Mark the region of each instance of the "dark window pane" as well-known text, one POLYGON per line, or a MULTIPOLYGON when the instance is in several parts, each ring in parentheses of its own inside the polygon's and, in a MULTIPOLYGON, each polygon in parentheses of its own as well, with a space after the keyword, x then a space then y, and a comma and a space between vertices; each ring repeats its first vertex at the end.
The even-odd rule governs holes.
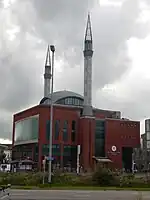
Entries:
POLYGON ((54 136, 55 140, 59 140, 59 136, 60 126, 60 122, 61 121, 57 120, 55 122, 55 138, 54 136))
MULTIPOLYGON (((60 156, 61 152, 60 145, 59 144, 55 144, 53 145, 52 146, 52 155, 53 157, 58 156, 60 156)), ((42 152, 43 156, 49 156, 49 144, 44 144, 42 148, 42 152)))
POLYGON ((46 123, 46 139, 49 140, 50 130, 50 120, 47 120, 46 123))
POLYGON ((75 131, 76 127, 76 121, 72 121, 72 130, 75 131))
POLYGON ((72 98, 72 104, 75 105, 75 98, 72 98))
POLYGON ((71 139, 72 142, 75 142, 76 138, 76 121, 72 121, 72 126, 71 139))
POLYGON ((68 141, 68 123, 65 119, 64 123, 63 132, 63 141, 68 141))
POLYGON ((71 156, 71 146, 69 145, 64 145, 63 155, 66 156, 71 156))
POLYGON ((104 157, 105 155, 105 122, 100 120, 97 120, 96 122, 95 137, 95 156, 104 157))
POLYGON ((34 149, 34 153, 33 160, 36 162, 38 162, 38 158, 39 152, 38 144, 35 144, 34 149))

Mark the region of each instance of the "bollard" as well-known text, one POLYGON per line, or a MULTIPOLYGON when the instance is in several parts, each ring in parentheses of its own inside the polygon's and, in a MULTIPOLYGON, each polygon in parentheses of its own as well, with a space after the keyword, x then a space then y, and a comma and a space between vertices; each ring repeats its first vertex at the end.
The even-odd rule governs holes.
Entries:
POLYGON ((6 186, 0 186, 0 199, 9 200, 10 200, 10 189, 11 185, 9 184, 6 186))

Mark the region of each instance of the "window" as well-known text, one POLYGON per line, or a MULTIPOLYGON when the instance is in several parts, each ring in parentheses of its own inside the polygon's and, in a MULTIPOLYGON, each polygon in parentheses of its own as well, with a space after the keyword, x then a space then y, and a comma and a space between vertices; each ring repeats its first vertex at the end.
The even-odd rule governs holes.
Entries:
POLYGON ((132 128, 137 127, 137 123, 131 123, 133 122, 127 123, 129 122, 123 122, 125 123, 120 123, 120 126, 125 127, 132 128))
POLYGON ((64 149, 63 154, 65 156, 71 156, 71 146, 69 145, 64 145, 64 149))
POLYGON ((33 160, 36 162, 38 162, 39 149, 38 144, 35 144, 34 149, 34 156, 33 160))
POLYGON ((50 120, 47 120, 46 123, 46 140, 49 140, 50 130, 50 120))
POLYGON ((104 141, 100 139, 96 139, 95 144, 95 156, 98 157, 105 157, 105 148, 104 141))
POLYGON ((55 122, 55 133, 54 138, 55 140, 59 140, 59 136, 60 126, 60 122, 61 121, 57 120, 55 122))
POLYGON ((58 104, 69 105, 78 106, 82 106, 83 104, 83 100, 79 98, 73 97, 69 97, 61 99, 56 102, 58 104))
POLYGON ((104 157, 105 155, 105 122, 101 120, 96 120, 96 124, 95 135, 95 156, 100 157, 104 157))
POLYGON ((65 103, 67 106, 68 102, 68 98, 65 99, 65 103))
POLYGON ((76 121, 72 121, 72 126, 71 139, 72 142, 75 142, 76 138, 76 121))
POLYGON ((39 129, 39 117, 38 115, 34 115, 36 116, 29 117, 20 121, 16 122, 15 125, 15 142, 20 142, 32 140, 36 140, 38 139, 39 129))
MULTIPOLYGON (((60 149, 60 145, 58 144, 53 144, 52 147, 52 156, 56 157, 54 156, 60 156, 61 152, 60 149)), ((49 144, 44 144, 42 148, 42 152, 43 156, 48 156, 49 154, 49 144)))
POLYGON ((64 123, 63 132, 63 141, 66 141, 64 142, 68 141, 68 123, 65 119, 64 123))
POLYGON ((53 145, 52 151, 52 155, 55 156, 60 156, 61 155, 61 151, 60 146, 59 144, 54 144, 56 145, 53 145))

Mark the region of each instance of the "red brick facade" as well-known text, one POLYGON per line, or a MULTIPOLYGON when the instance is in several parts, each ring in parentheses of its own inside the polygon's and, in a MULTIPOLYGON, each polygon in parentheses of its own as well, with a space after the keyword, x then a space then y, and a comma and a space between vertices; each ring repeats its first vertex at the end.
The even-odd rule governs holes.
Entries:
POLYGON ((83 117, 81 118, 80 119, 80 128, 79 132, 81 137, 80 142, 82 148, 81 149, 81 165, 85 167, 83 168, 89 169, 87 168, 92 168, 92 158, 94 154, 95 149, 94 146, 95 136, 94 138, 95 122, 95 118, 91 118, 83 117))
MULTIPOLYGON (((74 145, 81 144, 81 158, 80 156, 81 165, 85 168, 91 168, 93 164, 92 158, 95 154, 95 118, 90 118, 80 117, 80 109, 76 107, 60 106, 59 105, 54 107, 54 120, 60 120, 60 129, 59 138, 56 142, 53 137, 53 144, 61 144, 61 151, 63 151, 63 145, 74 145), (64 120, 68 120, 68 138, 67 142, 64 142, 62 136, 63 124, 64 120), (74 142, 71 141, 71 124, 73 120, 76 121, 76 141, 74 142)), ((140 123, 136 122, 121 120, 105 119, 105 154, 113 161, 115 166, 122 169, 122 146, 126 146, 137 147, 140 143, 140 123), (112 154, 111 149, 114 144, 117 148, 117 152, 112 154), (131 123, 131 126, 127 125, 131 123)), ((39 167, 41 166, 42 156, 42 144, 48 144, 46 137, 46 122, 50 117, 50 108, 43 105, 39 105, 14 115, 13 128, 13 146, 14 144, 15 122, 28 117, 39 114, 39 137, 38 141, 39 149, 39 167)), ((95 116, 102 118, 102 116, 100 113, 95 116)), ((53 126, 53 134, 54 132, 54 124, 53 126)), ((62 160, 62 155, 60 159, 62 160)))
POLYGON ((122 168, 122 147, 130 147, 135 148, 139 146, 140 144, 140 122, 131 121, 119 120, 107 119, 105 124, 106 128, 105 147, 105 151, 107 156, 114 162, 116 167, 121 168, 122 168), (112 152, 112 146, 116 146, 117 149, 116 152, 112 152))

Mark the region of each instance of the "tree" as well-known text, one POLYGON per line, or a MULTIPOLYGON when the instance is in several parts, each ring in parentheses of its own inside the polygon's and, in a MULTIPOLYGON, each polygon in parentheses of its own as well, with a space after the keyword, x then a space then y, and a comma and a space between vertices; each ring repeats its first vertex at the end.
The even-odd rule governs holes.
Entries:
POLYGON ((0 164, 3 164, 4 163, 6 158, 6 153, 5 155, 4 150, 1 150, 0 153, 0 164))

